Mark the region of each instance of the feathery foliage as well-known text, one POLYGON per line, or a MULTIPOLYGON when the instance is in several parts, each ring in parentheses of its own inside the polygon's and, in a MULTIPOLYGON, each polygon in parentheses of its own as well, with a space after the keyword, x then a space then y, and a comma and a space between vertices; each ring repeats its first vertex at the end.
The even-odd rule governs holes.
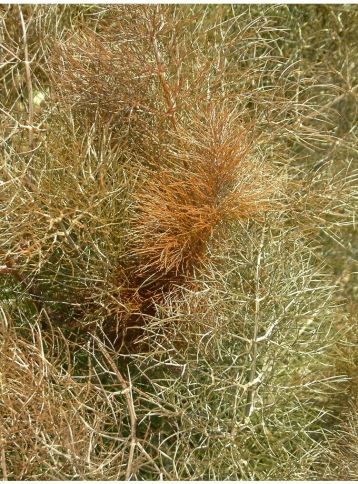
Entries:
POLYGON ((0 177, 0 297, 1 472, 4 479, 190 479, 356 479, 357 431, 357 280, 357 99, 358 89, 356 25, 358 10, 355 6, 256 6, 2 5, 0 20, 2 55, 0 117, 1 156, 0 177))

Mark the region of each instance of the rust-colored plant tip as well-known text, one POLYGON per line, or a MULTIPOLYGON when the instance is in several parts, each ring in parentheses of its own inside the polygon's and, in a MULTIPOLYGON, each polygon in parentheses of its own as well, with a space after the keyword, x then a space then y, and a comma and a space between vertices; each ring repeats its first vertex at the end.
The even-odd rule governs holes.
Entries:
POLYGON ((155 6, 134 6, 129 9, 124 6, 111 6, 109 10, 107 21, 97 32, 85 27, 75 34, 67 37, 65 41, 54 46, 49 66, 55 90, 55 98, 60 100, 64 104, 85 113, 93 119, 98 114, 102 121, 111 123, 112 127, 116 129, 124 124, 140 123, 143 130, 148 122, 155 123, 161 118, 174 125, 175 97, 180 85, 171 86, 166 79, 166 67, 161 51, 162 47, 157 37, 162 28, 162 18, 155 6), (160 89, 162 96, 158 99, 154 94, 157 85, 160 89))
MULTIPOLYGON (((261 220, 265 212, 278 209, 278 205, 273 200, 279 190, 281 179, 273 173, 271 167, 257 161, 250 151, 252 144, 249 130, 240 126, 239 118, 232 112, 209 107, 200 115, 193 115, 189 122, 189 128, 178 125, 172 135, 172 146, 163 159, 151 160, 151 169, 143 168, 142 183, 139 190, 134 195, 136 211, 132 219, 130 235, 131 253, 138 262, 127 271, 127 281, 119 296, 124 308, 117 314, 115 336, 121 328, 126 331, 131 327, 145 324, 146 318, 155 316, 155 309, 176 287, 192 285, 192 279, 195 270, 204 266, 210 242, 229 221, 261 220)), ((118 284, 123 284, 123 279, 119 279, 118 284)))
POLYGON ((190 275, 196 266, 204 261, 207 245, 222 223, 232 220, 260 219, 266 211, 273 208, 272 198, 279 183, 279 179, 274 179, 269 166, 265 166, 250 155, 251 142, 248 130, 240 126, 238 117, 228 111, 209 108, 202 115, 193 117, 188 128, 179 126, 173 135, 174 145, 165 160, 157 160, 157 170, 149 170, 145 172, 143 185, 137 195, 137 212, 133 220, 133 230, 135 245, 133 253, 140 257, 139 271, 167 274, 171 272, 177 275, 190 275))

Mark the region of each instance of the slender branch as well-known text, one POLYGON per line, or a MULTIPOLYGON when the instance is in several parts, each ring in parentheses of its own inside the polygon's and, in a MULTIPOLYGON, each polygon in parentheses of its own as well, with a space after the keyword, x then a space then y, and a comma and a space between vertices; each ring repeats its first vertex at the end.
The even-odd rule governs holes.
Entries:
POLYGON ((319 113, 323 112, 331 107, 341 101, 346 97, 350 95, 355 95, 357 90, 358 90, 358 85, 356 85, 349 90, 343 93, 337 97, 327 103, 319 109, 318 109, 317 113, 319 113))
POLYGON ((36 291, 34 287, 28 283, 26 277, 18 268, 14 267, 13 262, 7 258, 5 265, 0 265, 0 274, 11 274, 19 282, 22 287, 31 298, 31 301, 36 309, 37 313, 41 313, 42 305, 40 301, 37 297, 36 291))
POLYGON ((2 479, 3 481, 7 481, 8 479, 7 468, 6 463, 6 459, 5 450, 2 446, 1 453, 1 468, 3 473, 3 477, 2 479))
POLYGON ((122 375, 118 368, 111 357, 103 344, 98 338, 94 336, 94 338, 99 346, 108 363, 116 375, 119 382, 122 387, 124 396, 126 400, 129 413, 131 430, 130 433, 130 447, 127 467, 126 472, 125 480, 130 480, 132 473, 132 469, 134 454, 135 449, 137 445, 136 431, 137 421, 131 390, 131 386, 122 375))
POLYGON ((157 72, 160 83, 163 90, 165 102, 166 102, 168 112, 170 115, 171 119, 174 129, 176 129, 175 108, 176 107, 169 84, 168 83, 163 72, 164 62, 161 55, 156 37, 154 35, 153 42, 154 51, 157 67, 157 72))
POLYGON ((255 306, 254 329, 253 338, 252 338, 250 351, 252 359, 252 362, 249 379, 249 387, 247 395, 247 402, 245 412, 245 416, 248 418, 251 414, 253 410, 253 400, 257 385, 254 384, 256 374, 257 360, 257 353, 258 335, 260 312, 260 303, 263 298, 260 298, 260 272, 264 241, 265 233, 265 227, 264 225, 262 232, 256 266, 255 281, 255 306))
POLYGON ((27 31, 25 23, 22 12, 21 6, 19 4, 19 12, 22 30, 23 36, 24 57, 25 71, 27 88, 28 100, 28 114, 29 136, 29 141, 30 151, 33 147, 33 126, 34 114, 33 91, 30 64, 29 57, 27 37, 27 31))
POLYGON ((19 282, 21 286, 28 295, 33 305, 39 316, 39 319, 43 314, 47 321, 47 327, 51 327, 51 321, 50 317, 39 296, 39 292, 34 284, 28 283, 27 278, 20 269, 16 268, 11 260, 8 257, 5 265, 0 265, 0 274, 10 274, 19 282))

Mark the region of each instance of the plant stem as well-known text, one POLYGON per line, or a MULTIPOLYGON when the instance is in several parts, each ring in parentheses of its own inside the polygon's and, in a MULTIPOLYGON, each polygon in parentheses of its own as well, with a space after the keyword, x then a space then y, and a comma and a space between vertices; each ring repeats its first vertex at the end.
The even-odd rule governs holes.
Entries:
POLYGON ((256 266, 255 281, 255 305, 254 328, 253 339, 252 337, 250 353, 251 353, 252 362, 249 379, 249 386, 247 396, 247 402, 246 406, 245 413, 246 418, 250 417, 253 411, 253 403, 256 387, 253 383, 255 379, 257 363, 257 355, 258 333, 259 322, 260 312, 260 303, 262 299, 260 296, 260 272, 263 249, 265 233, 265 226, 263 226, 256 266))
POLYGON ((8 479, 7 472, 6 459, 5 450, 3 447, 1 450, 1 466, 3 474, 3 478, 2 479, 3 481, 7 481, 8 479))
POLYGON ((27 37, 27 31, 25 23, 22 12, 21 6, 19 4, 19 12, 22 30, 23 36, 24 57, 25 71, 27 88, 28 100, 28 114, 29 136, 29 147, 31 151, 33 148, 33 126, 34 114, 33 91, 30 64, 29 57, 27 37))
POLYGON ((134 404, 131 391, 131 386, 122 375, 118 368, 109 354, 105 347, 100 340, 96 337, 94 337, 101 350, 107 361, 116 375, 119 382, 123 389, 123 394, 126 400, 129 413, 131 430, 130 433, 130 446, 127 466, 125 480, 130 480, 132 473, 132 469, 134 454, 135 449, 137 445, 136 431, 137 421, 134 404))

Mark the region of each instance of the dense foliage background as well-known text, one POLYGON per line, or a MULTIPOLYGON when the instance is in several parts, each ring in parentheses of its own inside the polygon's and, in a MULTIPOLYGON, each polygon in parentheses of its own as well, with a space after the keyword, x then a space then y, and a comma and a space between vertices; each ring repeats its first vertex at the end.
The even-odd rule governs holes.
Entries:
POLYGON ((318 479, 357 479, 358 437, 357 227, 355 217, 357 207, 358 7, 353 5, 248 6, 242 5, 160 6, 0 5, 1 70, 0 267, 0 450, 2 479, 179 479, 283 480, 318 479))

